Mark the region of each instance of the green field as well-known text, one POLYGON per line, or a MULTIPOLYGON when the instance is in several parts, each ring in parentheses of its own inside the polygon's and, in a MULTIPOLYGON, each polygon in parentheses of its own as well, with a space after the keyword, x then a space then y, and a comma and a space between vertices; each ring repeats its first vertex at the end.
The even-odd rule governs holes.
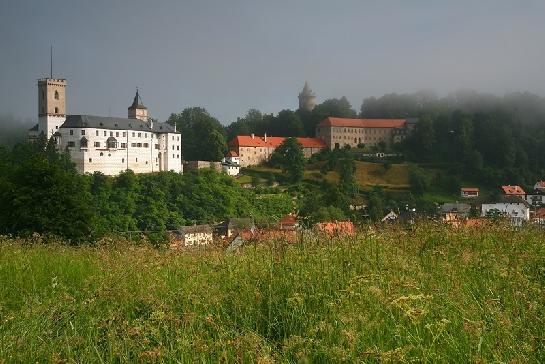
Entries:
POLYGON ((0 240, 0 362, 261 362, 526 362, 543 362, 545 358, 545 243, 542 230, 527 229, 518 231, 505 227, 494 227, 478 230, 452 230, 442 226, 427 225, 408 231, 392 227, 384 231, 367 230, 355 238, 314 239, 304 238, 301 243, 288 246, 279 241, 250 246, 236 254, 227 254, 219 249, 177 252, 110 241, 97 247, 71 247, 55 244, 39 244, 5 238, 0 240))

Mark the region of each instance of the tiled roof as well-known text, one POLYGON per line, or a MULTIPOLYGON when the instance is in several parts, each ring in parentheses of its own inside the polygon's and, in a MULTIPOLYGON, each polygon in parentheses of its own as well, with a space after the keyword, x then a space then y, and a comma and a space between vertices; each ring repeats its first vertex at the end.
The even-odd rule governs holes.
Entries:
POLYGON ((226 157, 238 157, 238 153, 235 151, 229 151, 226 155, 226 157))
POLYGON ((329 117, 319 123, 318 126, 333 126, 356 127, 381 128, 393 128, 404 127, 407 122, 407 119, 365 119, 345 118, 341 118, 329 117))
POLYGON ((506 195, 525 195, 525 191, 519 186, 514 186, 509 185, 505 186, 502 186, 502 189, 506 195))
MULTIPOLYGON (((271 137, 267 136, 265 142, 265 137, 255 136, 238 135, 229 142, 229 147, 256 147, 275 148, 279 146, 287 137, 271 137)), ((297 140, 304 148, 326 148, 326 144, 322 139, 316 138, 306 138, 298 137, 297 140)))
POLYGON ((174 133, 174 127, 167 123, 153 123, 153 128, 150 127, 149 123, 138 119, 134 119, 114 117, 105 117, 89 115, 67 115, 65 121, 60 128, 96 128, 100 129, 123 130, 148 131, 159 133, 174 133))

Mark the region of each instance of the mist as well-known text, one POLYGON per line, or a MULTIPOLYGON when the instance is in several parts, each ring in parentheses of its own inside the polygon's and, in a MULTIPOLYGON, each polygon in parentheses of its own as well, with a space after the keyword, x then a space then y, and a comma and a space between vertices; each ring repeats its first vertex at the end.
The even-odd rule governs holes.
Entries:
POLYGON ((5 146, 10 147, 18 143, 23 142, 27 139, 28 133, 28 129, 32 127, 35 123, 33 123, 31 119, 27 119, 23 120, 15 117, 11 115, 0 114, 0 144, 5 146))

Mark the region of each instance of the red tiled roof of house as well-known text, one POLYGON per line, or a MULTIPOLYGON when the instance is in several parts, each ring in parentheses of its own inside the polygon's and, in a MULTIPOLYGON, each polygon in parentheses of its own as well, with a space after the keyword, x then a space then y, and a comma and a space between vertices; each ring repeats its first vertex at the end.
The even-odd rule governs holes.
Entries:
POLYGON ((333 126, 356 127, 383 128, 396 128, 405 126, 406 122, 406 119, 365 119, 345 118, 341 118, 329 117, 319 123, 318 126, 333 126))
POLYGON ((536 218, 545 218, 545 208, 538 208, 533 217, 536 218))
POLYGON ((506 195, 525 195, 525 191, 519 186, 514 186, 509 185, 505 186, 502 186, 502 189, 506 195))
POLYGON ((229 157, 238 157, 238 153, 236 151, 232 151, 232 150, 228 152, 226 156, 229 157))
MULTIPOLYGON (((238 135, 230 141, 229 144, 230 147, 258 147, 275 148, 279 146, 287 137, 271 137, 267 136, 265 142, 265 137, 257 136, 253 136, 238 135)), ((302 146, 304 148, 325 148, 327 147, 325 143, 322 139, 316 138, 308 138, 298 137, 297 140, 302 146)))
POLYGON ((462 186, 461 191, 466 192, 479 192, 479 188, 467 187, 463 187, 462 186))
POLYGON ((346 234, 347 235, 354 235, 355 231, 354 224, 350 221, 337 221, 333 222, 324 222, 316 224, 316 229, 319 231, 329 235, 339 234, 340 235, 346 234))

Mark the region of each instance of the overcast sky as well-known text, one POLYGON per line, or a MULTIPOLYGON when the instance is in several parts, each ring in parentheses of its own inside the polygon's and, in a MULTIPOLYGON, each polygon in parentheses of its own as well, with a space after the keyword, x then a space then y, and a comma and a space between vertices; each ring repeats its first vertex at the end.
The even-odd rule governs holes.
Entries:
POLYGON ((37 99, 36 80, 49 74, 49 46, 54 45, 54 75, 68 80, 67 113, 125 116, 137 86, 152 116, 162 120, 188 106, 202 106, 224 123, 230 123, 253 107, 265 112, 277 112, 283 108, 297 109, 297 94, 307 79, 319 102, 332 97, 347 96, 357 111, 363 98, 393 92, 402 93, 430 89, 441 95, 462 87, 499 94, 512 91, 527 91, 545 95, 545 0, 406 1, 318 0, 190 0, 149 1, 133 0, 65 0, 3 0, 0 9, 0 114, 11 114, 20 118, 37 118, 37 99))

